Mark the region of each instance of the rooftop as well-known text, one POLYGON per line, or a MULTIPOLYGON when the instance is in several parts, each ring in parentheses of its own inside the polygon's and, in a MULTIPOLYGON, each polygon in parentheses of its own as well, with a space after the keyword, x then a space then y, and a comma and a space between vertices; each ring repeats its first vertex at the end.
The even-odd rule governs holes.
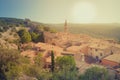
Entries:
POLYGON ((112 61, 119 63, 120 63, 120 54, 112 54, 114 55, 109 55, 109 56, 104 58, 104 59, 112 61))
POLYGON ((70 52, 64 51, 60 53, 63 55, 73 55, 77 53, 74 53, 70 52))
POLYGON ((86 45, 76 46, 72 46, 67 48, 67 51, 74 52, 80 52, 80 50, 85 48, 89 45, 84 44, 86 45))
POLYGON ((94 43, 89 45, 90 48, 101 49, 106 49, 110 47, 109 45, 101 44, 96 44, 94 43))

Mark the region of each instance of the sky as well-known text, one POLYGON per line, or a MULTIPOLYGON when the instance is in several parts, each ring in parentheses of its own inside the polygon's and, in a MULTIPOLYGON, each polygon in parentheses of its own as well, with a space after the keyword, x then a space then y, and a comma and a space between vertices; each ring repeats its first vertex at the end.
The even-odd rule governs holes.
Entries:
POLYGON ((120 23, 120 0, 0 0, 0 17, 5 17, 20 18, 25 19, 23 18, 28 18, 34 21, 46 23, 62 23, 66 20, 71 23, 120 23))

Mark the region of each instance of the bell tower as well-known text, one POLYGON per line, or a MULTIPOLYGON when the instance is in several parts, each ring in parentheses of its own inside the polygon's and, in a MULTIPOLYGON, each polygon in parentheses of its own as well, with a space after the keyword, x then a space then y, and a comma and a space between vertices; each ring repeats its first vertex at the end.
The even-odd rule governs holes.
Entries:
POLYGON ((67 20, 65 20, 64 27, 64 32, 68 32, 68 27, 67 20))

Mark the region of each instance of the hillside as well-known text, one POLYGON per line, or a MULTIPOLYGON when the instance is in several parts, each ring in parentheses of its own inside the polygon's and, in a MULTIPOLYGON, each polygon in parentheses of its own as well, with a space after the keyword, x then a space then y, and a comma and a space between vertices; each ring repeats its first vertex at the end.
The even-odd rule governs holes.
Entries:
MULTIPOLYGON (((97 25, 69 24, 68 26, 71 33, 67 32, 63 32, 64 27, 63 24, 46 24, 30 21, 32 20, 26 19, 6 18, 0 18, 0 61, 1 65, 0 70, 0 80, 63 80, 61 79, 68 80, 85 80, 83 79, 77 79, 79 78, 83 78, 80 76, 85 76, 86 78, 86 71, 93 70, 97 68, 93 66, 93 65, 97 66, 96 64, 97 60, 96 57, 101 60, 105 57, 111 55, 111 51, 113 52, 112 53, 116 54, 120 53, 120 45, 113 41, 112 40, 98 39, 88 35, 86 34, 91 34, 89 35, 95 34, 96 37, 99 37, 99 35, 107 36, 110 35, 110 37, 115 35, 120 36, 117 34, 119 31, 119 26, 117 25, 100 25, 97 28, 98 24, 97 25), (59 31, 61 32, 56 32, 56 28, 59 31), (86 33, 84 34, 79 34, 81 33, 86 33), (109 33, 108 35, 104 34, 109 33)), ((102 72, 103 75, 108 71, 107 67, 103 67, 103 65, 99 65, 98 68, 100 71, 95 72, 95 74, 101 74, 102 70, 106 72, 102 72)), ((107 80, 115 80, 113 79, 112 79, 110 74, 107 74, 107 76, 110 76, 110 79, 104 79, 107 80)), ((102 75, 102 78, 100 75, 100 80, 104 77, 102 75)), ((112 78, 116 76, 112 75, 112 78)), ((115 74, 115 73, 112 72, 112 74, 115 74)))
POLYGON ((18 33, 19 31, 24 29, 25 30, 31 35, 33 35, 33 36, 36 40, 33 41, 42 41, 39 39, 43 39, 41 37, 43 32, 45 31, 48 32, 55 32, 55 30, 47 26, 46 26, 42 23, 35 22, 30 20, 31 19, 20 19, 14 18, 0 17, 0 47, 5 48, 13 49, 17 49, 18 46, 16 45, 20 44, 20 40, 21 40, 19 35, 18 33), (14 45, 16 46, 13 46, 14 45))
MULTIPOLYGON (((87 34, 97 38, 107 38, 111 39, 120 40, 120 35, 119 37, 120 31, 120 24, 114 23, 106 24, 108 23, 104 24, 96 24, 98 23, 94 24, 73 24, 69 23, 68 26, 70 32, 73 33, 79 33, 77 34, 82 33, 87 34)), ((64 24, 47 24, 47 25, 56 29, 59 31, 63 31, 64 27, 64 24)))
MULTIPOLYGON (((79 34, 79 33, 83 33, 97 38, 104 38, 111 39, 120 40, 120 35, 119 37, 120 31, 120 24, 116 23, 111 23, 107 24, 109 23, 104 24, 100 23, 102 24, 98 23, 100 24, 95 23, 97 24, 74 24, 70 23, 68 24, 69 32, 79 34)), ((55 32, 57 31, 55 30, 59 31, 63 31, 64 27, 64 24, 60 23, 62 24, 45 24, 37 22, 32 21, 28 19, 20 19, 14 18, 0 17, 0 32, 3 32, 8 30, 6 29, 17 27, 31 27, 33 28, 37 26, 42 27, 48 27, 53 29, 50 31, 55 32)))

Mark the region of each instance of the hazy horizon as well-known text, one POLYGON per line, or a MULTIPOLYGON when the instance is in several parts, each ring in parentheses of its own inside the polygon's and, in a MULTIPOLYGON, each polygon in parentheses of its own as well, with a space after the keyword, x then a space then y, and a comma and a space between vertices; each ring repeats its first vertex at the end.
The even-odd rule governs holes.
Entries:
MULTIPOLYGON (((101 22, 95 23, 79 23, 69 22, 67 19, 67 24, 70 25, 70 24, 81 25, 79 24, 86 25, 103 25, 116 24, 114 25, 119 24, 120 24, 120 23, 115 22, 111 23, 103 23, 105 22, 101 23, 103 22, 99 23, 101 22)), ((48 23, 50 22, 46 23, 48 22, 42 22, 33 20, 29 18, 24 18, 12 17, 0 17, 1 18, 9 18, 13 19, 11 18, 16 19, 23 19, 21 20, 29 19, 33 22, 41 23, 46 24, 58 24, 56 25, 63 24, 64 26, 65 20, 62 21, 64 22, 56 22, 48 23)))
POLYGON ((0 17, 21 18, 20 19, 28 18, 32 20, 33 21, 45 23, 64 23, 65 19, 67 19, 68 23, 84 24, 99 23, 97 24, 106 23, 120 23, 120 18, 119 13, 120 15, 120 9, 117 9, 120 7, 119 2, 120 4, 120 0, 33 0, 0 0, 0 17))

